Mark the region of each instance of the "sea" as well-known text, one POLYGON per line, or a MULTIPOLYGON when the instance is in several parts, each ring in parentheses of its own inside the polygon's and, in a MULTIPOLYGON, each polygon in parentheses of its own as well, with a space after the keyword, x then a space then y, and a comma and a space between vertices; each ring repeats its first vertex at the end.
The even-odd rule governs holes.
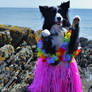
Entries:
MULTIPOLYGON (((25 27, 29 27, 34 30, 36 31, 40 29, 42 29, 43 22, 44 20, 38 8, 0 8, 0 24, 13 25, 15 25, 25 27)), ((92 40, 92 9, 74 9, 70 8, 69 11, 69 17, 72 24, 72 21, 74 17, 74 16, 79 15, 81 19, 80 24, 80 37, 85 37, 89 39, 90 40, 92 40)))

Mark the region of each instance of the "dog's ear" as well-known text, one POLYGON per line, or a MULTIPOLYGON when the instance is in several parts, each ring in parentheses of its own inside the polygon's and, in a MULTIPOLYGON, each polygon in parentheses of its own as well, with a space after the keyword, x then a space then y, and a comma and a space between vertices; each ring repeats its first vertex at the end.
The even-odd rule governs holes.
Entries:
POLYGON ((66 2, 61 3, 61 5, 57 7, 60 9, 58 11, 62 16, 64 18, 63 25, 65 28, 66 26, 69 27, 70 25, 68 13, 68 9, 70 6, 70 1, 66 2))
POLYGON ((40 12, 41 12, 44 17, 45 15, 45 13, 48 8, 48 6, 39 6, 40 12))
POLYGON ((57 6, 62 9, 66 9, 70 8, 70 1, 62 3, 61 4, 60 6, 57 6))

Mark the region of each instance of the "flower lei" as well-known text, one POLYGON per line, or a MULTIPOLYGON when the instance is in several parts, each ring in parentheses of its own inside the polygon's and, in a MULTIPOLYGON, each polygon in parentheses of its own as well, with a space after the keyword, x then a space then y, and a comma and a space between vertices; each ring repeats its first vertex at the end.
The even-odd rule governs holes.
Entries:
POLYGON ((49 64, 54 64, 56 62, 63 62, 61 61, 65 62, 69 62, 67 61, 72 62, 73 61, 73 57, 77 56, 80 52, 82 50, 79 49, 73 52, 75 53, 71 54, 65 54, 65 53, 67 49, 68 43, 69 43, 72 31, 73 30, 69 30, 71 31, 65 32, 64 40, 63 38, 64 42, 64 43, 59 49, 56 53, 57 54, 51 54, 53 55, 49 54, 48 55, 45 51, 45 49, 43 49, 43 46, 42 39, 39 40, 37 45, 38 49, 37 47, 38 52, 38 56, 41 58, 42 58, 43 63, 44 62, 47 62, 49 64))

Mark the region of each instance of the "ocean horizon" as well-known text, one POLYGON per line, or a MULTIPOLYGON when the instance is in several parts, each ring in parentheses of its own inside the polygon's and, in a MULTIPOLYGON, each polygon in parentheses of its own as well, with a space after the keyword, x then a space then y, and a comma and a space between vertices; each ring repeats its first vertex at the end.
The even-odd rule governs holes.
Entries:
MULTIPOLYGON (((6 7, 0 7, 0 24, 11 25, 15 25, 23 27, 29 27, 35 31, 40 30, 38 29, 42 29, 43 21, 42 15, 41 14, 38 8, 18 8, 12 7, 14 8, 6 7)), ((89 39, 90 40, 92 40, 92 31, 91 33, 92 27, 92 9, 76 9, 70 8, 69 11, 69 15, 70 21, 72 24, 73 17, 77 15, 79 15, 81 19, 80 24, 80 37, 85 37, 89 39)))

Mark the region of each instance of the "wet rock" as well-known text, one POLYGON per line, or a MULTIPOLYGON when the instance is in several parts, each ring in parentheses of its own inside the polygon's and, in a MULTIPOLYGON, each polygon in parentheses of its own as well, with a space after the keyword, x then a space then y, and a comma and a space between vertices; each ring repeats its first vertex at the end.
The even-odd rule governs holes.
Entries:
POLYGON ((32 46, 32 45, 36 44, 35 34, 33 30, 28 28, 27 27, 24 31, 23 29, 24 33, 23 36, 24 34, 23 39, 24 40, 28 43, 27 44, 32 46))
POLYGON ((92 67, 92 64, 89 64, 88 67, 92 67))
POLYGON ((33 30, 30 28, 15 26, 13 26, 9 25, 11 26, 5 25, 0 25, 0 47, 4 46, 6 44, 12 44, 16 49, 18 45, 19 47, 21 45, 23 41, 26 41, 28 45, 31 45, 36 44, 35 34, 34 30, 33 30))
POLYGON ((82 51, 76 58, 79 68, 78 67, 80 74, 80 75, 82 79, 83 86, 84 92, 88 92, 88 88, 89 90, 89 92, 91 92, 90 86, 92 85, 92 40, 88 41, 88 39, 83 37, 82 38, 81 36, 80 41, 82 47, 82 51))
POLYGON ((4 57, 6 59, 10 57, 14 52, 14 47, 11 45, 6 45, 0 48, 0 57, 4 57))
POLYGON ((91 55, 89 57, 92 61, 92 55, 91 55))
POLYGON ((33 57, 33 54, 31 46, 27 46, 23 47, 18 53, 17 52, 14 58, 16 63, 16 61, 21 61, 22 64, 22 61, 27 62, 28 58, 33 57))
POLYGON ((83 71, 81 67, 79 66, 78 65, 78 69, 81 75, 82 73, 83 75, 83 71))
POLYGON ((88 44, 92 44, 92 40, 90 40, 89 39, 88 44))
POLYGON ((83 37, 81 37, 80 40, 81 46, 84 47, 88 45, 88 39, 83 37))
POLYGON ((80 74, 80 78, 83 78, 84 74, 84 73, 81 67, 79 65, 78 68, 80 74))
POLYGON ((24 87, 16 89, 16 91, 14 92, 28 92, 27 87, 24 87))
POLYGON ((88 92, 92 92, 92 85, 91 85, 88 90, 88 92))
POLYGON ((14 29, 16 30, 10 30, 10 35, 12 39, 11 43, 15 48, 21 43, 23 36, 22 30, 18 30, 14 29))
POLYGON ((21 76, 18 75, 17 78, 16 83, 20 83, 22 80, 21 76))
MULTIPOLYGON (((23 88, 25 86, 26 86, 32 82, 33 78, 33 73, 35 64, 37 64, 32 60, 36 60, 37 58, 37 52, 36 48, 37 50, 36 42, 37 44, 35 37, 35 33, 32 29, 24 27, 13 26, 0 25, 1 30, 2 28, 2 33, 0 30, 0 46, 1 44, 0 53, 0 88, 2 89, 1 92, 7 91, 8 92, 17 92, 16 89, 23 88), (32 72, 31 74, 29 73, 32 72)), ((18 92, 22 91, 24 90, 21 90, 18 92)))
POLYGON ((31 83, 32 85, 33 79, 33 78, 28 79, 30 78, 26 79, 26 81, 25 82, 30 85, 31 83))
MULTIPOLYGON (((88 47, 89 45, 90 43, 91 45, 91 41, 87 41, 89 40, 85 38, 81 38, 83 42, 84 39, 84 41, 87 45, 85 47, 83 47, 82 47, 82 51, 77 58, 77 61, 80 61, 78 63, 82 68, 86 68, 89 64, 92 64, 92 48, 88 47), (87 44, 87 43, 88 43, 89 44, 87 44)), ((81 44, 82 46, 84 46, 84 45, 83 44, 85 43, 82 44, 82 41, 81 44)))
MULTIPOLYGON (((12 54, 14 55, 10 55, 9 59, 6 59, 6 61, 3 61, 0 65, 0 80, 1 82, 0 87, 2 84, 3 89, 4 87, 8 88, 8 92, 10 92, 10 88, 12 87, 13 90, 17 90, 16 89, 13 88, 12 85, 16 85, 14 84, 18 85, 19 84, 22 88, 23 84, 22 83, 26 84, 27 86, 27 82, 25 82, 26 78, 26 71, 28 71, 28 73, 30 73, 32 70, 32 68, 35 67, 30 64, 32 61, 31 61, 33 57, 33 52, 31 46, 23 46, 25 47, 21 47, 21 48, 18 52, 14 53, 12 54), (26 70, 26 66, 28 67, 26 70)), ((31 79, 30 75, 28 74, 27 77, 29 79, 31 79)), ((5 47, 1 47, 3 48, 4 48, 8 46, 3 46, 5 47)), ((11 92, 15 92, 16 91, 11 91, 11 92)), ((9 50, 9 48, 6 49, 9 50)), ((16 88, 18 89, 20 87, 16 88)), ((3 92, 3 90, 1 91, 3 92)), ((0 49, 2 50, 1 48, 0 49)), ((8 58, 8 55, 7 56, 8 58)))
POLYGON ((9 44, 11 41, 11 37, 10 39, 8 32, 9 34, 9 30, 4 31, 6 32, 0 32, 0 47, 4 46, 5 44, 9 44))

